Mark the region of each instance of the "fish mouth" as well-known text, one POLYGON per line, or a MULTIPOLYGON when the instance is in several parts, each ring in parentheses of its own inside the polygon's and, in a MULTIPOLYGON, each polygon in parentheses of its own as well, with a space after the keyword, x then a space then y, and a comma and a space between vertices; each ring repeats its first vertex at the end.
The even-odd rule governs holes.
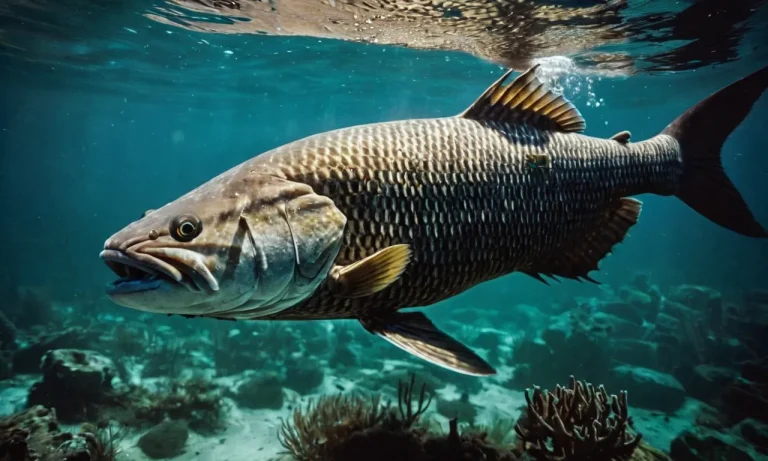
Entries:
POLYGON ((100 253, 100 257, 105 263, 119 278, 107 285, 107 294, 123 294, 155 290, 161 287, 163 283, 180 285, 193 292, 218 291, 218 284, 208 269, 197 258, 191 257, 186 253, 192 253, 185 250, 172 249, 168 250, 147 248, 145 251, 139 252, 131 249, 123 250, 107 248, 100 253), (182 271, 160 256, 181 256, 192 261, 192 265, 183 264, 182 271), (148 250, 156 250, 157 255, 149 254, 148 250))

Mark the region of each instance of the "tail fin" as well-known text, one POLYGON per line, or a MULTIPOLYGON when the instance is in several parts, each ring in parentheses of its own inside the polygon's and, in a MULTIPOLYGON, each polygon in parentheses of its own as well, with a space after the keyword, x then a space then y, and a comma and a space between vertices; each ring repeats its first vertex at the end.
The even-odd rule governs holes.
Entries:
POLYGON ((677 195, 683 202, 708 219, 726 228, 746 236, 764 238, 768 237, 768 233, 756 220, 739 192, 724 172, 721 160, 721 148, 730 134, 744 119, 750 111, 754 103, 768 86, 768 66, 731 84, 708 97, 689 109, 667 126, 662 133, 673 137, 681 144, 683 172, 677 195))

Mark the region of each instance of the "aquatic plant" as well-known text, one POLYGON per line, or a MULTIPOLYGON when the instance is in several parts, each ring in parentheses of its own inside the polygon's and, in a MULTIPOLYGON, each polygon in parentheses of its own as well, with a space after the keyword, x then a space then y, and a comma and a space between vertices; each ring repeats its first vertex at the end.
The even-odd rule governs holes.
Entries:
POLYGON ((279 440, 283 447, 298 461, 310 461, 330 459, 353 434, 376 429, 389 432, 406 430, 414 426, 431 404, 431 394, 427 393, 425 384, 421 385, 417 398, 414 392, 415 376, 411 375, 410 383, 400 382, 398 388, 398 399, 397 410, 388 403, 383 405, 380 394, 367 397, 356 395, 343 395, 325 396, 316 401, 310 401, 303 410, 300 406, 295 410, 291 419, 283 422, 279 435, 279 440))
POLYGON ((142 373, 143 377, 151 377, 166 376, 172 379, 177 379, 181 373, 182 363, 184 359, 185 343, 182 339, 161 344, 150 350, 147 362, 142 373))
POLYGON ((577 381, 571 375, 569 387, 556 386, 554 393, 541 391, 540 387, 535 387, 531 395, 530 390, 526 389, 525 396, 528 410, 515 427, 515 431, 519 439, 519 448, 539 460, 586 459, 612 460, 629 458, 640 443, 643 434, 631 434, 631 420, 628 414, 627 393, 623 391, 609 397, 602 385, 596 389, 592 384, 577 381))
POLYGON ((115 461, 118 455, 121 451, 120 447, 120 443, 124 436, 124 433, 121 428, 115 428, 107 422, 102 422, 98 425, 87 423, 82 425, 80 429, 80 436, 85 438, 90 456, 90 461, 115 461))
POLYGON ((185 420, 191 429, 201 433, 214 433, 223 428, 224 424, 225 409, 218 389, 210 382, 200 377, 194 377, 184 381, 171 381, 166 391, 151 392, 146 389, 137 387, 126 397, 130 411, 130 415, 122 417, 125 423, 134 426, 140 426, 147 423, 157 424, 166 419, 179 420, 185 420))

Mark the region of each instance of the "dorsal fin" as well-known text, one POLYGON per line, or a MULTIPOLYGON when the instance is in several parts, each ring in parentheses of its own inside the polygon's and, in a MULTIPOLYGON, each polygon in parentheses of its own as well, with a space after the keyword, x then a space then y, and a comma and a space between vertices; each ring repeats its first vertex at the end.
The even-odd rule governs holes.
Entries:
POLYGON ((536 77, 535 72, 539 65, 537 64, 517 77, 511 84, 504 86, 504 83, 512 72, 512 69, 506 73, 483 93, 460 117, 477 120, 494 121, 512 123, 527 123, 543 129, 548 129, 566 132, 583 132, 587 124, 576 107, 561 95, 557 95, 550 90, 536 77))
POLYGON ((610 139, 618 142, 622 144, 626 144, 630 141, 631 137, 631 133, 630 132, 625 130, 618 133, 612 136, 610 139))

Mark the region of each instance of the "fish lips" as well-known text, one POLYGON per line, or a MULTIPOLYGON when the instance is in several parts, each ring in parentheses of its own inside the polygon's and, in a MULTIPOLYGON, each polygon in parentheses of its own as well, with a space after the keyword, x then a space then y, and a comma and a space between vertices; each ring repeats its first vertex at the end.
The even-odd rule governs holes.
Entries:
POLYGON ((101 251, 100 256, 115 274, 119 276, 119 279, 107 284, 106 291, 108 295, 115 295, 155 290, 161 287, 164 281, 157 270, 149 266, 140 263, 127 256, 122 252, 117 250, 108 249, 101 251))

